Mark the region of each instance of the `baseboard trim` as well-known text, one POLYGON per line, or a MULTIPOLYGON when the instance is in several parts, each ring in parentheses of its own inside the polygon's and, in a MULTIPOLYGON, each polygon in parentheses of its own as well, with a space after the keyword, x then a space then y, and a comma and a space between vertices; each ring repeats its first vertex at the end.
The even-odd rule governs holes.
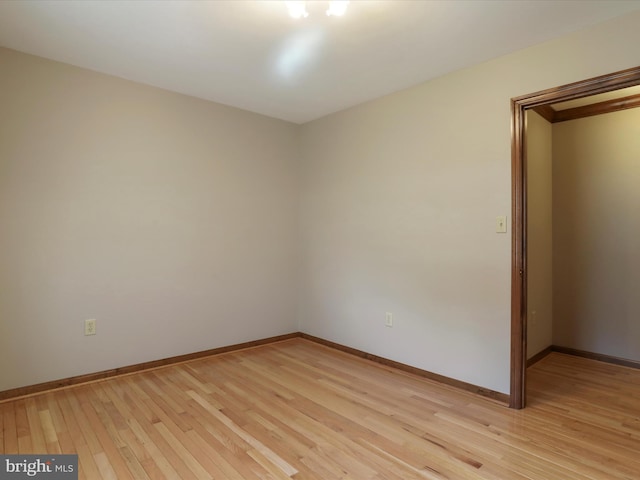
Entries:
POLYGON ((526 367, 528 368, 532 366, 553 352, 553 346, 549 346, 544 349, 536 354, 532 357, 528 359, 526 363, 526 367))
POLYGON ((287 334, 226 346, 211 349, 132 365, 66 378, 8 390, 0 391, 0 402, 52 390, 81 384, 121 375, 129 374, 156 368, 221 354, 255 347, 301 337, 299 331, 287 334))
POLYGON ((640 361, 636 361, 613 356, 585 351, 562 346, 552 345, 551 348, 553 352, 561 353, 585 358, 603 362, 636 369, 640 369, 640 361))
POLYGON ((344 352, 365 359, 409 373, 482 396, 508 406, 510 398, 509 395, 471 384, 405 364, 369 353, 350 347, 317 337, 304 333, 300 333, 301 338, 344 352))
POLYGON ((300 332, 296 332, 287 334, 191 353, 112 369, 93 373, 66 378, 8 390, 0 391, 0 402, 11 400, 44 392, 106 379, 117 376, 125 375, 193 360, 256 347, 297 338, 301 338, 362 358, 456 388, 479 395, 505 405, 509 404, 509 395, 471 384, 372 354, 350 347, 304 333, 300 332))

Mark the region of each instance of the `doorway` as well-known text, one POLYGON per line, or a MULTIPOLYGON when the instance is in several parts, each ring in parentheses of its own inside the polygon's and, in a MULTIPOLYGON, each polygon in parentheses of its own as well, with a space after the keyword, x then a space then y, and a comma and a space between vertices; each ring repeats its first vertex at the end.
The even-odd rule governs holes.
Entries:
POLYGON ((511 101, 512 133, 512 255, 511 330, 510 407, 517 409, 525 408, 526 402, 527 320, 527 185, 526 151, 527 141, 526 136, 525 119, 527 110, 535 109, 548 115, 553 115, 551 105, 558 103, 591 96, 633 86, 640 84, 640 66, 618 72, 514 98, 511 101))

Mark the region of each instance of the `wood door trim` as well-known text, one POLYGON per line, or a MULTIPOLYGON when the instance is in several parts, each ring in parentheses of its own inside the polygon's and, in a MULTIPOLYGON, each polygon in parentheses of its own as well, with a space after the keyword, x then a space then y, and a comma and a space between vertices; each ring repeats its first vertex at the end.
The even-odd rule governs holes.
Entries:
POLYGON ((525 117, 526 111, 538 107, 607 92, 640 84, 640 66, 617 72, 513 98, 511 102, 512 148, 512 242, 511 341, 510 394, 510 408, 523 409, 526 403, 526 305, 527 299, 526 290, 527 280, 526 257, 527 246, 526 225, 526 153, 525 117))
POLYGON ((542 105, 534 108, 535 111, 548 121, 552 123, 556 123, 608 113, 640 107, 640 94, 628 96, 568 109, 562 110, 556 110, 549 105, 542 105))
POLYGON ((555 123, 556 113, 557 113, 550 105, 546 104, 533 108, 533 110, 544 118, 551 123, 555 123))

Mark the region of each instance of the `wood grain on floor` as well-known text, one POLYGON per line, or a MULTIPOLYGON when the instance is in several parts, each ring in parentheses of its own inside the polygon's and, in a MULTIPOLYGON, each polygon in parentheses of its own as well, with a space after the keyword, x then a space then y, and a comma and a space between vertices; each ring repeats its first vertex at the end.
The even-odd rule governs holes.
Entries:
POLYGON ((79 477, 85 479, 362 479, 414 479, 591 480, 639 479, 640 468, 640 371, 590 360, 553 353, 529 369, 528 407, 521 411, 510 410, 496 402, 300 339, 295 339, 0 403, 0 447, 3 453, 79 453, 79 477))

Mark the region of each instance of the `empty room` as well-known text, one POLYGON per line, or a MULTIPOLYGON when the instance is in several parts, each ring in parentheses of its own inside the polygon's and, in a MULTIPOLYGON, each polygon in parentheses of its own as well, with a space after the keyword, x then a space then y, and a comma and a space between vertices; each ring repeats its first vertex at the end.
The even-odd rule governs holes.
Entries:
POLYGON ((640 325, 638 301, 640 134, 640 1, 466 1, 244 1, 26 0, 0 2, 0 479, 230 479, 633 480, 640 471, 640 325))

